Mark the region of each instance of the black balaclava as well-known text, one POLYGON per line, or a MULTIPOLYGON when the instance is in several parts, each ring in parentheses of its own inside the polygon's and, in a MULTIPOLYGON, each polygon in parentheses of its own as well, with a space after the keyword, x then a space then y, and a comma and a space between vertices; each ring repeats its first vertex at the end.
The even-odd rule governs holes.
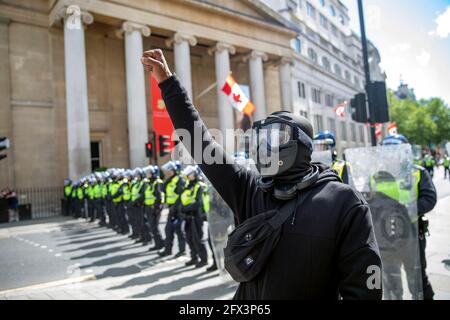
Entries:
MULTIPOLYGON (((295 183, 299 181, 304 177, 312 171, 311 162, 311 150, 301 142, 297 140, 297 153, 295 156, 295 160, 293 165, 286 171, 273 177, 275 182, 288 183, 295 183)), ((269 119, 278 118, 283 119, 290 120, 296 123, 301 130, 305 133, 313 140, 313 129, 311 124, 309 120, 302 116, 293 114, 293 113, 286 111, 279 111, 273 113, 266 118, 269 119)))

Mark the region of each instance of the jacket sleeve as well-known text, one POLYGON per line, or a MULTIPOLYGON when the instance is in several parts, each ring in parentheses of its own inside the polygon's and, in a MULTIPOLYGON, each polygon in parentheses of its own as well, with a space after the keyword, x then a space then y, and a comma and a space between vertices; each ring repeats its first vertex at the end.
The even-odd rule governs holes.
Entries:
POLYGON ((378 300, 382 298, 382 270, 381 259, 375 237, 372 222, 370 210, 366 204, 362 204, 354 207, 347 213, 342 223, 339 231, 338 254, 339 292, 343 299, 374 300, 378 300))
POLYGON ((234 163, 224 150, 212 137, 199 115, 197 111, 189 99, 186 92, 175 75, 158 84, 162 91, 162 95, 173 124, 185 147, 195 161, 224 200, 236 214, 240 215, 243 219, 250 214, 252 210, 246 204, 255 185, 249 182, 251 173, 241 166, 234 163), (212 158, 221 161, 218 163, 209 159, 204 159, 204 155, 211 155, 212 158))
POLYGON ((154 204, 154 208, 159 208, 161 204, 162 200, 162 184, 160 183, 156 183, 155 187, 155 191, 154 191, 156 199, 154 204))
POLYGON ((437 197, 436 190, 430 175, 425 169, 421 168, 420 171, 420 176, 421 174, 418 190, 417 206, 419 215, 423 215, 433 209, 437 201, 437 197))

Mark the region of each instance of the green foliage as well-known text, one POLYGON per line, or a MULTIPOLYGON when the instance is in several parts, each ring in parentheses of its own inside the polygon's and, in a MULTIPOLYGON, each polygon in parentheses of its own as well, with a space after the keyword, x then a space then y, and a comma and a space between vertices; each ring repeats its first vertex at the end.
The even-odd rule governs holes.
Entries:
POLYGON ((435 144, 437 145, 445 141, 450 140, 450 109, 441 98, 433 98, 426 100, 422 99, 418 101, 412 98, 401 100, 398 99, 390 89, 388 95, 388 99, 390 107, 390 113, 391 121, 396 121, 398 132, 406 136, 412 144, 426 145, 435 144))

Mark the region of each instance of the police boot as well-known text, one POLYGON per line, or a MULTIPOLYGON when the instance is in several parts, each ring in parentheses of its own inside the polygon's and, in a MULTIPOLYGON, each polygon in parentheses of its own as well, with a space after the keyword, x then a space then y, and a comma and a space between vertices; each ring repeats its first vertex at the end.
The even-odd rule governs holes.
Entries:
POLYGON ((206 260, 201 260, 196 263, 195 266, 196 268, 200 268, 207 265, 207 260, 205 259, 206 260))
POLYGON ((177 258, 185 255, 185 251, 179 251, 178 253, 174 255, 174 258, 177 258))
POLYGON ((185 263, 185 266, 190 266, 197 265, 198 263, 198 259, 196 258, 191 258, 191 260, 185 263))
POLYGON ((214 263, 213 265, 209 266, 206 270, 206 272, 212 272, 217 270, 218 268, 216 264, 214 263))
POLYGON ((169 256, 171 253, 171 252, 164 250, 159 252, 158 251, 158 255, 161 257, 169 256))
POLYGON ((149 251, 150 252, 159 250, 165 247, 162 245, 156 245, 153 247, 149 248, 148 252, 149 251))

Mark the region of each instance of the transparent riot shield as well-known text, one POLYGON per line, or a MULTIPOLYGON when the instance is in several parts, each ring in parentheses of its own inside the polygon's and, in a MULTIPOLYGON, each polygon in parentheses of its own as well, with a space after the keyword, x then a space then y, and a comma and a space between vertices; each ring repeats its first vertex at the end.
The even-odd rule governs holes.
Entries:
POLYGON ((446 146, 446 150, 448 155, 450 155, 450 142, 447 142, 445 146, 446 146))
POLYGON ((325 150, 327 151, 313 151, 311 157, 311 161, 314 162, 319 162, 331 167, 332 165, 332 154, 330 150, 325 150))
POLYGON ((234 219, 234 214, 212 185, 209 189, 210 193, 210 209, 207 215, 209 235, 211 241, 216 262, 220 275, 224 282, 232 282, 234 281, 225 269, 224 262, 224 249, 227 245, 228 235, 235 228, 234 219))
POLYGON ((418 173, 413 164, 413 152, 409 144, 349 149, 345 151, 347 160, 352 164, 352 174, 355 188, 365 196, 371 210, 375 233, 382 260, 383 270, 382 274, 383 292, 383 298, 387 300, 423 299, 420 259, 418 237, 417 194, 418 180, 418 173))

